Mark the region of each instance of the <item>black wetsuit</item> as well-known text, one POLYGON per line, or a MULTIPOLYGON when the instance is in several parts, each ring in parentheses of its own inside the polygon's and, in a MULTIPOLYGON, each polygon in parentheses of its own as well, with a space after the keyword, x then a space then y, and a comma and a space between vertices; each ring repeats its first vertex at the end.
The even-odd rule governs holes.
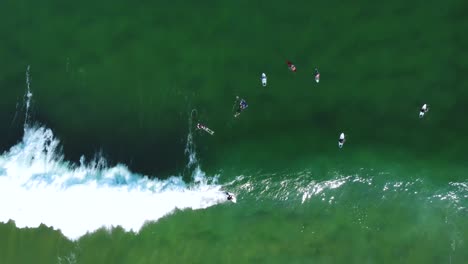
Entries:
POLYGON ((236 112, 239 116, 241 112, 246 108, 247 108, 247 104, 245 100, 243 99, 239 99, 241 100, 236 100, 237 107, 236 112))

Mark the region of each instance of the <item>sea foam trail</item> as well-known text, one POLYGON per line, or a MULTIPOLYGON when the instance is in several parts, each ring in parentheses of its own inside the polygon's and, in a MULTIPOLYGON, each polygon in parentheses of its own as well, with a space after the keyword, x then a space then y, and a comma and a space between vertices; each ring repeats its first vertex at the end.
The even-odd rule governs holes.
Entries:
POLYGON ((26 127, 22 141, 0 156, 0 221, 5 222, 11 219, 16 222, 17 227, 38 227, 41 223, 61 230, 64 235, 71 239, 76 239, 85 234, 103 227, 120 226, 127 230, 139 231, 146 221, 154 221, 170 213, 176 209, 201 209, 226 201, 216 177, 208 178, 197 166, 193 171, 193 183, 185 183, 181 177, 171 177, 165 180, 151 179, 145 176, 133 173, 124 165, 106 167, 102 159, 85 164, 84 157, 78 166, 64 160, 63 154, 59 150, 59 140, 55 138, 51 130, 43 127, 26 127))
POLYGON ((292 204, 306 204, 317 201, 330 204, 354 201, 359 202, 371 200, 376 202, 381 201, 393 201, 397 204, 402 202, 417 201, 428 206, 441 206, 445 208, 451 207, 460 212, 467 212, 468 182, 449 182, 443 185, 432 185, 429 180, 424 178, 389 175, 383 172, 376 172, 372 169, 368 170, 362 169, 359 173, 351 174, 344 174, 333 170, 328 173, 327 177, 317 180, 318 176, 308 169, 305 170, 291 173, 257 173, 253 175, 239 175, 233 181, 223 184, 229 190, 242 195, 244 203, 250 198, 258 201, 267 200, 271 201, 288 202, 292 204))

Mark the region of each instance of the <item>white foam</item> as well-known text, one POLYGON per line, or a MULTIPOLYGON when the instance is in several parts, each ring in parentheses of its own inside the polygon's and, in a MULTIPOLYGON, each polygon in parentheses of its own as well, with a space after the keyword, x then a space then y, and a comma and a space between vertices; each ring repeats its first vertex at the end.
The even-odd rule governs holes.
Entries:
POLYGON ((41 223, 61 230, 64 235, 71 239, 76 239, 85 234, 103 227, 120 226, 127 230, 138 232, 145 222, 157 220, 177 209, 197 209, 206 208, 226 200, 216 177, 209 178, 197 167, 193 173, 194 183, 187 184, 179 177, 174 177, 164 180, 153 179, 130 172, 126 166, 105 167, 102 158, 86 164, 83 158, 80 165, 74 165, 64 160, 63 155, 58 151, 59 142, 53 135, 52 130, 41 127, 31 128, 26 127, 24 136, 22 141, 0 156, 0 221, 5 222, 11 219, 16 222, 17 227, 38 227, 41 223))
POLYGON ((24 100, 25 104, 26 102, 25 109, 25 114, 24 127, 26 127, 28 125, 30 117, 30 113, 29 112, 31 104, 31 100, 33 95, 31 91, 31 84, 30 69, 30 65, 27 66, 26 75, 26 92, 24 100))

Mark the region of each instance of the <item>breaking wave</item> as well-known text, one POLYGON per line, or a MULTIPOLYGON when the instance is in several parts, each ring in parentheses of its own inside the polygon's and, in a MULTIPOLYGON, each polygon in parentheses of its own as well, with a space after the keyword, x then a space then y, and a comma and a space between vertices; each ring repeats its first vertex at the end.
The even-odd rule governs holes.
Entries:
POLYGON ((0 221, 5 222, 12 218, 18 227, 38 227, 41 223, 61 230, 65 236, 74 239, 102 227, 121 226, 127 230, 138 231, 146 221, 154 221, 170 213, 176 209, 203 209, 226 200, 221 190, 221 186, 217 184, 217 177, 208 178, 198 166, 193 172, 193 183, 185 183, 181 177, 171 177, 165 180, 151 179, 143 175, 132 173, 124 164, 106 168, 105 162, 102 158, 86 163, 83 157, 79 165, 74 165, 64 160, 59 150, 59 142, 53 135, 52 131, 43 127, 26 128, 23 140, 0 156, 0 199, 2 206, 0 213, 0 221))
POLYGON ((174 176, 164 180, 155 179, 132 172, 123 164, 109 167, 101 156, 87 163, 83 156, 78 165, 64 159, 59 140, 53 134, 52 130, 45 127, 30 125, 30 108, 32 96, 31 88, 30 65, 26 71, 26 89, 23 105, 25 112, 24 134, 21 141, 0 156, 0 199, 1 203, 0 218, 2 223, 13 219, 18 227, 35 227, 44 224, 61 230, 64 235, 71 239, 76 239, 85 234, 103 227, 121 226, 125 229, 137 232, 147 221, 154 221, 178 209, 203 209, 225 201, 225 197, 217 180, 217 176, 208 178, 197 163, 195 149, 190 129, 187 139, 186 152, 189 158, 193 182, 185 183, 181 176, 174 176))
POLYGON ((2 203, 0 214, 0 221, 4 222, 13 219, 18 227, 38 227, 41 223, 61 230, 65 236, 74 239, 103 227, 121 226, 127 230, 138 231, 146 221, 154 221, 170 213, 176 209, 203 209, 226 200, 216 177, 208 178, 198 166, 193 172, 193 183, 185 183, 181 177, 174 176, 165 180, 151 179, 146 176, 133 173, 123 164, 108 168, 104 159, 99 158, 87 163, 83 156, 79 165, 65 161, 59 149, 59 141, 54 136, 51 130, 43 127, 26 128, 22 141, 0 156, 0 199, 2 203))

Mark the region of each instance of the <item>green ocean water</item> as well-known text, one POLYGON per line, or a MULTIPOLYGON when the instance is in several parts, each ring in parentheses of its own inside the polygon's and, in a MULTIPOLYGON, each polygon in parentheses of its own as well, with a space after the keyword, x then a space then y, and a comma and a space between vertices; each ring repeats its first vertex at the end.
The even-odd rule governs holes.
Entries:
MULTIPOLYGON (((468 157, 465 151, 468 143, 465 107, 468 98, 467 1, 393 1, 389 3, 329 1, 139 1, 0 1, 0 59, 0 148, 5 152, 20 140, 23 133, 21 106, 25 89, 25 71, 30 66, 33 119, 52 129, 61 142, 65 160, 78 163, 80 156, 101 153, 112 165, 123 162, 133 171, 164 179, 172 175, 182 175, 186 182, 190 180, 185 148, 188 126, 200 121, 215 131, 214 137, 198 132, 193 133, 199 164, 208 176, 219 175, 220 185, 239 196, 237 204, 224 203, 200 210, 182 210, 147 225, 138 233, 127 231, 119 227, 86 235, 74 241, 45 225, 38 228, 17 228, 14 222, 0 223, 0 263, 370 263, 466 263, 468 259, 467 239, 468 157), (237 119, 232 118, 232 107, 236 94, 246 99, 250 107, 237 119), (343 150, 337 148, 337 139, 342 130, 349 136, 343 150), (423 120, 418 118, 419 108, 425 103, 430 104, 431 110, 423 120), (285 61, 290 59, 298 68, 296 74, 288 71, 285 61), (317 85, 312 77, 315 66, 321 71, 321 81, 317 85), (268 77, 268 87, 261 87, 260 75, 264 71, 268 77)), ((16 201, 0 201, 0 208, 12 205, 16 201)))
POLYGON ((467 260, 466 239, 468 234, 466 200, 468 196, 466 183, 443 184, 436 179, 450 172, 453 176, 464 177, 467 170, 445 169, 433 172, 402 166, 387 170, 365 169, 331 170, 325 175, 319 170, 290 171, 286 170, 275 172, 243 171, 239 176, 226 171, 221 177, 228 182, 224 186, 237 194, 238 204, 223 204, 204 210, 189 210, 179 211, 154 223, 148 223, 138 233, 128 232, 120 228, 98 231, 72 242, 59 233, 45 226, 32 229, 17 229, 12 222, 1 225, 2 241, 0 253, 2 263, 214 263, 252 263, 256 262, 291 263, 463 263, 467 260), (307 191, 311 197, 304 196, 307 191))

